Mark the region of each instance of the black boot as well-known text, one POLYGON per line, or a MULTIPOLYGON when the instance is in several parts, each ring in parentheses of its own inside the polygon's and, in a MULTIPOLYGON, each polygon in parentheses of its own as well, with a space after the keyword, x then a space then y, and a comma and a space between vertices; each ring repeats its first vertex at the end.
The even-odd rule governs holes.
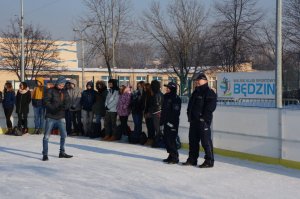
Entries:
POLYGON ((49 160, 47 155, 43 155, 42 161, 48 161, 49 160))
POLYGON ((197 166, 197 161, 194 161, 189 158, 188 158, 186 162, 182 163, 183 166, 197 166))
POLYGON ((199 168, 212 168, 214 165, 214 161, 210 160, 206 160, 202 163, 204 164, 199 165, 199 168))
POLYGON ((64 152, 60 152, 59 154, 59 158, 71 158, 74 156, 70 155, 69 155, 64 152))
POLYGON ((170 160, 166 163, 171 164, 178 164, 179 163, 179 159, 177 158, 170 158, 170 160))
POLYGON ((163 162, 167 163, 168 162, 170 161, 171 157, 169 154, 168 158, 164 159, 163 158, 163 162))

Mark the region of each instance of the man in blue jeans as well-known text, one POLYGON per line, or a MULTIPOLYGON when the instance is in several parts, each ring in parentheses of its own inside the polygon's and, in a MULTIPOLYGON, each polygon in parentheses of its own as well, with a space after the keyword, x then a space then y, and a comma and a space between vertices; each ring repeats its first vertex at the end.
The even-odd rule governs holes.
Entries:
POLYGON ((45 101, 46 113, 46 122, 45 131, 43 139, 43 153, 42 151, 43 156, 42 160, 47 162, 48 158, 48 143, 51 132, 54 126, 58 127, 60 134, 61 138, 60 139, 60 149, 59 158, 70 158, 74 156, 70 155, 69 155, 65 153, 65 140, 67 135, 64 117, 65 119, 65 111, 68 106, 69 100, 70 102, 69 97, 67 93, 64 89, 64 88, 66 81, 65 77, 60 76, 57 80, 54 88, 50 88, 47 92, 44 101, 45 101))

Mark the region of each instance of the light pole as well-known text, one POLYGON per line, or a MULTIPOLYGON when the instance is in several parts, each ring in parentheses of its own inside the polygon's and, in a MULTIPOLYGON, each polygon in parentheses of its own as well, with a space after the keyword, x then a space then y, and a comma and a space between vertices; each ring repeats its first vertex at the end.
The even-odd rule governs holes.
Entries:
POLYGON ((277 0, 276 7, 276 66, 276 107, 278 108, 282 108, 282 0, 277 0))
POLYGON ((83 29, 79 30, 80 29, 73 29, 74 32, 79 32, 80 36, 81 44, 81 50, 82 66, 82 90, 84 90, 85 86, 85 70, 84 55, 84 46, 83 33, 87 28, 91 26, 92 25, 86 25, 83 29))
POLYGON ((23 0, 21 0, 21 23, 20 27, 21 31, 21 81, 24 82, 25 80, 25 74, 24 59, 24 18, 23 14, 24 16, 23 9, 23 0))

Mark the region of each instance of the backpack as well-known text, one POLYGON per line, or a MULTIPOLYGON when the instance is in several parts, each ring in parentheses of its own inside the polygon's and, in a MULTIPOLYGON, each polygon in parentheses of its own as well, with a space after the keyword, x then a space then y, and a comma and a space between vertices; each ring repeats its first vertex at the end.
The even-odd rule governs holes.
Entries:
POLYGON ((164 137, 164 135, 160 133, 161 134, 157 134, 154 138, 152 146, 154 148, 166 148, 164 137))
POLYGON ((21 129, 17 127, 16 126, 13 130, 11 135, 20 136, 24 135, 23 134, 22 129, 21 129))

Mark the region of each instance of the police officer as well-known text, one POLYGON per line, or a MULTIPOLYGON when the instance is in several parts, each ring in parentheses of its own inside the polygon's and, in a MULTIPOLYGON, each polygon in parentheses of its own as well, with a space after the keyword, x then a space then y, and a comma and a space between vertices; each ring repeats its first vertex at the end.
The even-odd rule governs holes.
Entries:
POLYGON ((179 118, 181 109, 181 101, 180 97, 176 94, 177 92, 177 86, 174 82, 170 82, 166 85, 164 85, 166 88, 166 93, 164 94, 164 98, 162 108, 160 124, 163 129, 164 134, 164 138, 166 145, 166 149, 169 154, 168 158, 162 161, 171 164, 177 164, 179 161, 179 157, 177 148, 176 143, 176 139, 178 135, 179 118))
POLYGON ((189 137, 189 156, 187 160, 183 165, 192 165, 196 167, 199 154, 199 142, 200 140, 205 152, 204 163, 199 166, 201 168, 208 168, 214 166, 214 160, 213 145, 211 137, 211 131, 210 127, 213 117, 213 113, 216 108, 217 97, 214 91, 208 87, 207 77, 202 73, 196 75, 194 79, 195 83, 195 89, 189 101, 187 110, 188 120, 190 122, 189 137))

